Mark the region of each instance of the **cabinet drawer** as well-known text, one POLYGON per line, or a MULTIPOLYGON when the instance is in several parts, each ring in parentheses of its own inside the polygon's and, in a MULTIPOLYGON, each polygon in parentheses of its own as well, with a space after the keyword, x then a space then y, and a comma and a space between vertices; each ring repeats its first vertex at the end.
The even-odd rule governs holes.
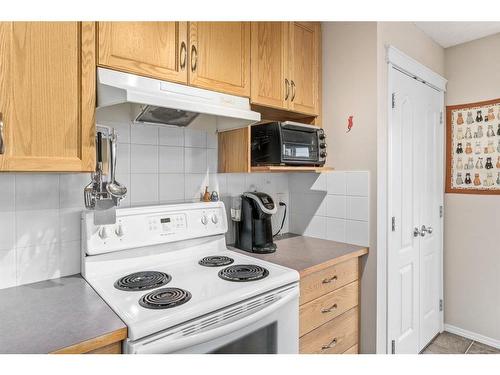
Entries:
POLYGON ((300 336, 301 336, 307 333, 358 305, 359 283, 356 281, 345 286, 320 297, 300 306, 300 336))
POLYGON ((343 354, 359 354, 358 344, 357 344, 353 346, 344 352, 343 354))
POLYGON ((358 308, 356 307, 317 328, 300 338, 299 343, 300 353, 317 354, 337 354, 342 353, 358 343, 358 308))
POLYGON ((358 258, 354 258, 309 275, 301 279, 300 284, 300 304, 303 304, 341 287, 358 279, 358 258))

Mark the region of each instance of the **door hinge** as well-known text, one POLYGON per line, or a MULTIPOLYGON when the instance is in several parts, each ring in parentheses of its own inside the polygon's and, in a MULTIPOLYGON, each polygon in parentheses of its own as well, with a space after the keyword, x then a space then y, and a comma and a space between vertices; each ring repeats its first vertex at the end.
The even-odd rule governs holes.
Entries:
POLYGON ((396 99, 395 97, 396 93, 394 93, 396 92, 392 93, 392 107, 394 110, 396 103, 396 99))
POLYGON ((439 302, 439 311, 443 311, 443 299, 440 299, 439 302))
POLYGON ((394 232, 396 229, 396 221, 394 215, 392 218, 392 231, 394 232))
POLYGON ((442 205, 439 207, 439 217, 442 218, 444 213, 444 209, 442 205))
POLYGON ((395 354, 395 340, 392 340, 391 345, 391 354, 395 354))
POLYGON ((440 124, 444 123, 443 122, 443 112, 440 112, 440 124))

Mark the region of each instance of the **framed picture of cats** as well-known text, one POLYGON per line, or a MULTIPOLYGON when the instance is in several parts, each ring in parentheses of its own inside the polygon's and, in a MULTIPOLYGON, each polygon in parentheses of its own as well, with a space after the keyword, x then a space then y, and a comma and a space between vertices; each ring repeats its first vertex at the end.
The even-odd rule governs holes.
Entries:
POLYGON ((472 194, 500 194, 500 99, 472 103, 450 106, 446 106, 446 174, 445 193, 472 194))

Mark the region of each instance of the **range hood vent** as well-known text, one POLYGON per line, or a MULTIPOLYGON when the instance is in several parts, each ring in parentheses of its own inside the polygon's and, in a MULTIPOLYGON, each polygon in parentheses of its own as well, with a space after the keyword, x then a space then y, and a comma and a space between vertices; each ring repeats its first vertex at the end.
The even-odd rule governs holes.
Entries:
POLYGON ((99 109, 125 103, 140 104, 140 111, 135 118, 135 122, 179 126, 188 126, 200 114, 212 115, 217 117, 217 130, 222 131, 244 127, 260 121, 260 113, 252 111, 250 107, 249 99, 149 78, 102 68, 98 68, 97 74, 98 80, 97 88, 98 92, 97 103, 99 109))

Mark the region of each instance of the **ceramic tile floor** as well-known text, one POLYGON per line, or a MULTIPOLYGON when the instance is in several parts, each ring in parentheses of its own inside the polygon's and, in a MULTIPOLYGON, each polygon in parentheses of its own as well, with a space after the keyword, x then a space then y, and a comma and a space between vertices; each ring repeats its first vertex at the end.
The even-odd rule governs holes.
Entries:
POLYGON ((422 352, 422 354, 500 354, 500 350, 472 340, 445 331, 437 336, 422 352))

